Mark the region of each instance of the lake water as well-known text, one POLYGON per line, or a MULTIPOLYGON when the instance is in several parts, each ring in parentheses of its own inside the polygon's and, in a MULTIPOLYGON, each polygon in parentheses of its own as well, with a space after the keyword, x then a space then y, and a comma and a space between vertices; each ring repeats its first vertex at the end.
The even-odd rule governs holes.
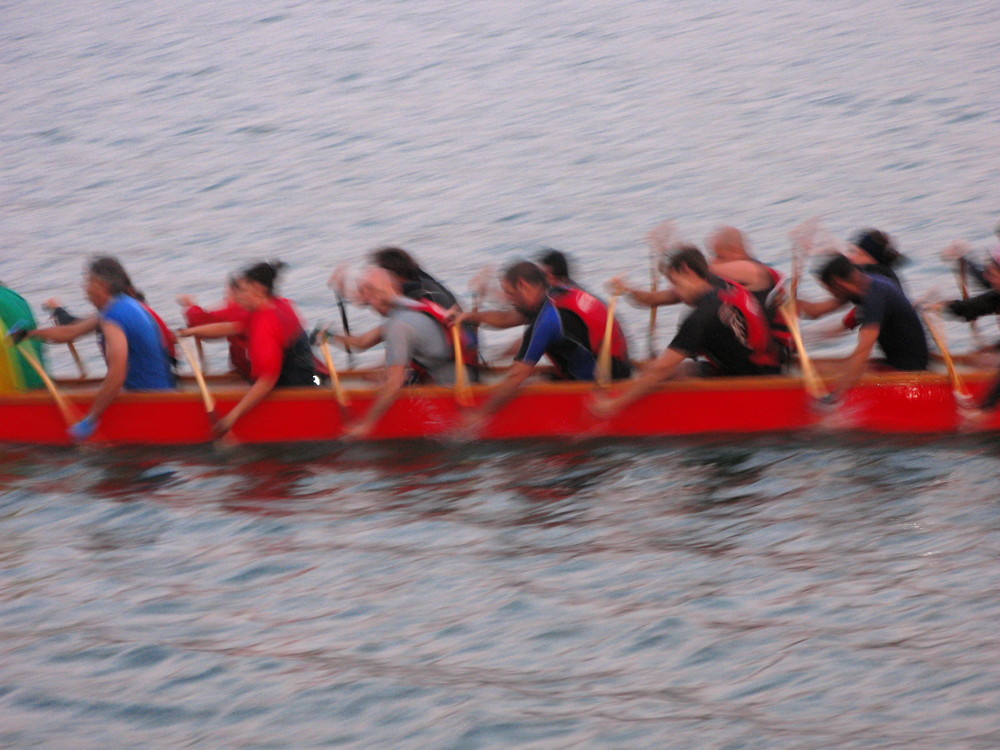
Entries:
MULTIPOLYGON (((6 747, 781 748, 1000 747, 999 440, 988 436, 910 440, 811 434, 589 444, 519 443, 444 448, 429 442, 275 449, 66 451, 5 447, 0 458, 0 744, 6 747)), ((904 270, 910 292, 955 295, 955 283, 937 253, 958 236, 985 250, 999 216, 1000 6, 992 2, 656 3, 641 0, 467 3, 442 0, 302 2, 24 2, 0 2, 0 187, 3 197, 0 278, 37 304, 54 294, 85 310, 79 281, 86 255, 117 253, 164 317, 180 322, 173 296, 183 291, 214 302, 229 270, 273 256, 291 263, 284 289, 311 322, 337 317, 325 281, 331 269, 383 244, 400 244, 460 293, 478 270, 553 246, 571 253, 581 281, 595 288, 619 272, 646 283, 645 231, 670 217, 696 242, 722 221, 745 229, 760 257, 788 269, 788 230, 814 214, 838 237, 874 225, 891 232, 914 262, 904 270)), ((623 306, 633 345, 644 350, 644 312, 623 306)), ((967 325, 947 326, 954 349, 970 345, 967 325)), ((665 344, 680 310, 660 315, 658 340, 665 344)), ((66 351, 51 351, 56 372, 73 372, 66 351)), ((374 321, 366 311, 351 310, 358 329, 374 321)), ((492 334, 489 346, 498 351, 511 337, 492 334)), ((80 348, 98 369, 96 347, 80 348)), ((845 351, 843 340, 817 352, 845 351)))

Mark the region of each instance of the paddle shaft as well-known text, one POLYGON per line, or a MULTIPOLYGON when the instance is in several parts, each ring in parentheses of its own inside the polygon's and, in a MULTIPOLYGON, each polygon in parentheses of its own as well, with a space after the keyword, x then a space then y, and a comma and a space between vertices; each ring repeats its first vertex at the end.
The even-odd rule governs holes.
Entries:
POLYGON ((455 389, 456 399, 461 405, 468 406, 472 404, 471 394, 469 388, 468 376, 462 350, 460 326, 456 325, 452 325, 450 330, 453 347, 455 363, 455 389))
POLYGON ((72 357, 78 369, 79 373, 81 379, 86 379, 88 375, 86 368, 73 342, 66 342, 72 357))
POLYGON ((346 407, 349 403, 342 387, 340 379, 333 359, 328 340, 328 334, 324 332, 319 341, 321 350, 330 376, 331 386, 335 394, 336 399, 340 405, 346 407))
MULTIPOLYGON (((338 291, 336 296, 343 330, 346 337, 351 335, 346 305, 342 295, 338 291)), ((349 345, 345 344, 345 350, 348 355, 348 364, 349 368, 353 368, 354 358, 353 353, 349 345)))
POLYGON ((24 358, 39 376, 52 396, 68 426, 72 426, 78 421, 78 417, 55 384, 51 379, 27 342, 22 342, 16 346, 24 358))
MULTIPOLYGON (((656 356, 655 335, 658 307, 654 304, 650 309, 649 325, 647 334, 648 354, 650 359, 654 359, 656 356)), ((650 249, 650 288, 652 293, 658 291, 659 283, 659 277, 657 269, 657 259, 656 252, 650 249)))
POLYGON ((793 295, 781 307, 785 317, 786 324, 791 334, 797 350, 801 369, 806 390, 813 398, 820 399, 827 395, 827 390, 823 381, 819 376, 804 344, 799 326, 797 314, 797 306, 793 295))
POLYGON ((607 310, 607 317, 600 351, 598 357, 596 378, 598 385, 606 385, 611 382, 612 356, 611 346, 613 337, 615 314, 619 296, 616 294, 611 297, 607 310))
POLYGON ((179 337, 178 342, 186 361, 194 376, 198 385, 206 412, 213 420, 215 416, 215 402, 214 398, 208 389, 205 379, 196 357, 192 352, 188 343, 185 339, 179 337))
POLYGON ((922 311, 922 317, 945 363, 956 398, 964 402, 971 400, 971 395, 957 370, 950 352, 944 335, 931 315, 922 311))

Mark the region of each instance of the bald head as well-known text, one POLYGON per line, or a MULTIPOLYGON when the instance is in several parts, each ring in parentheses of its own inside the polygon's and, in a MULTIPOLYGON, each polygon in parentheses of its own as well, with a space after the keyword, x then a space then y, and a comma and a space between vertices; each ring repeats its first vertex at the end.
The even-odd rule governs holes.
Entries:
POLYGON ((709 237, 707 243, 716 259, 722 262, 751 259, 743 233, 734 227, 724 225, 717 228, 709 237))
POLYGON ((398 278, 388 271, 378 267, 369 267, 362 274, 357 283, 359 297, 364 304, 370 306, 382 315, 387 313, 397 298, 401 296, 401 286, 398 278))

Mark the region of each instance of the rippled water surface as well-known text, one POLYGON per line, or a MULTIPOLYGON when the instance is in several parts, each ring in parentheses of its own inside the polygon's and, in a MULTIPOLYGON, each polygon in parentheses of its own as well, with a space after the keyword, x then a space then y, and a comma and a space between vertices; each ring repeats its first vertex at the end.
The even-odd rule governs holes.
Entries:
MULTIPOLYGON (((999 441, 980 437, 899 440, 806 434, 732 439, 448 446, 414 443, 269 449, 57 451, 5 446, 0 456, 0 743, 3 747, 798 748, 992 748, 1000 746, 999 441)), ((331 268, 383 243, 402 244, 460 293, 477 270, 550 244, 573 253, 581 280, 596 288, 612 273, 647 280, 644 232, 667 217, 696 241, 723 220, 746 229, 760 256, 787 270, 787 231, 813 214, 840 237, 869 224, 891 231, 914 262, 904 271, 911 292, 955 288, 937 251, 958 236, 984 249, 999 213, 1000 6, 993 2, 643 2, 631 0, 477 3, 441 0, 302 2, 24 2, 0 2, 0 277, 37 304, 55 294, 84 310, 78 279, 84 255, 118 253, 164 317, 179 323, 175 293, 217 299, 226 272, 251 259, 280 256, 292 265, 284 288, 311 321, 335 318, 325 280, 331 268)), ((633 344, 644 349, 644 314, 624 309, 633 344)), ((970 344, 966 325, 947 328, 956 349, 970 344)), ((73 372, 67 351, 52 350, 55 371, 73 372)), ((660 316, 661 345, 678 318, 672 310, 660 316)), ((96 347, 87 341, 81 351, 99 369, 96 347)), ((372 316, 351 311, 360 329, 372 316)))

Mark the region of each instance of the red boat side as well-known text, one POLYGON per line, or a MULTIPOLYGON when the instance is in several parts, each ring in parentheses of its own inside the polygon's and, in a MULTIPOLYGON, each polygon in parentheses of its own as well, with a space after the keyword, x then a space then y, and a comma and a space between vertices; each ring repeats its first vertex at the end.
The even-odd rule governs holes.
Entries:
MULTIPOLYGON (((595 387, 588 383, 543 383, 531 385, 494 417, 479 437, 486 439, 599 436, 665 436, 710 433, 747 433, 792 431, 816 425, 822 418, 813 410, 800 378, 777 376, 676 381, 665 385, 612 420, 600 423, 586 409, 595 387)), ((932 373, 893 373, 867 376, 849 395, 834 417, 841 428, 880 433, 944 433, 957 431, 962 421, 946 375, 932 373)), ((335 440, 342 435, 344 425, 367 411, 376 393, 370 388, 347 390, 352 404, 343 410, 327 388, 277 390, 235 426, 233 436, 242 443, 271 443, 335 440)), ((196 390, 159 393, 129 393, 121 395, 105 414, 94 440, 118 444, 200 444, 211 440, 210 424, 196 390)), ((391 439, 441 436, 454 428, 461 412, 451 389, 429 386, 408 388, 381 421, 371 439, 391 439)), ((0 395, 0 441, 33 444, 68 445, 65 421, 46 391, 0 395)), ((229 385, 213 389, 220 416, 235 406, 246 389, 229 385)), ((95 388, 66 389, 67 398, 82 416, 90 406, 95 388)), ((966 381, 975 395, 981 396, 994 375, 984 372, 969 374, 966 381)), ((485 400, 487 389, 481 385, 472 389, 477 404, 485 400)), ((984 428, 1000 429, 999 416, 994 414, 984 428)))

